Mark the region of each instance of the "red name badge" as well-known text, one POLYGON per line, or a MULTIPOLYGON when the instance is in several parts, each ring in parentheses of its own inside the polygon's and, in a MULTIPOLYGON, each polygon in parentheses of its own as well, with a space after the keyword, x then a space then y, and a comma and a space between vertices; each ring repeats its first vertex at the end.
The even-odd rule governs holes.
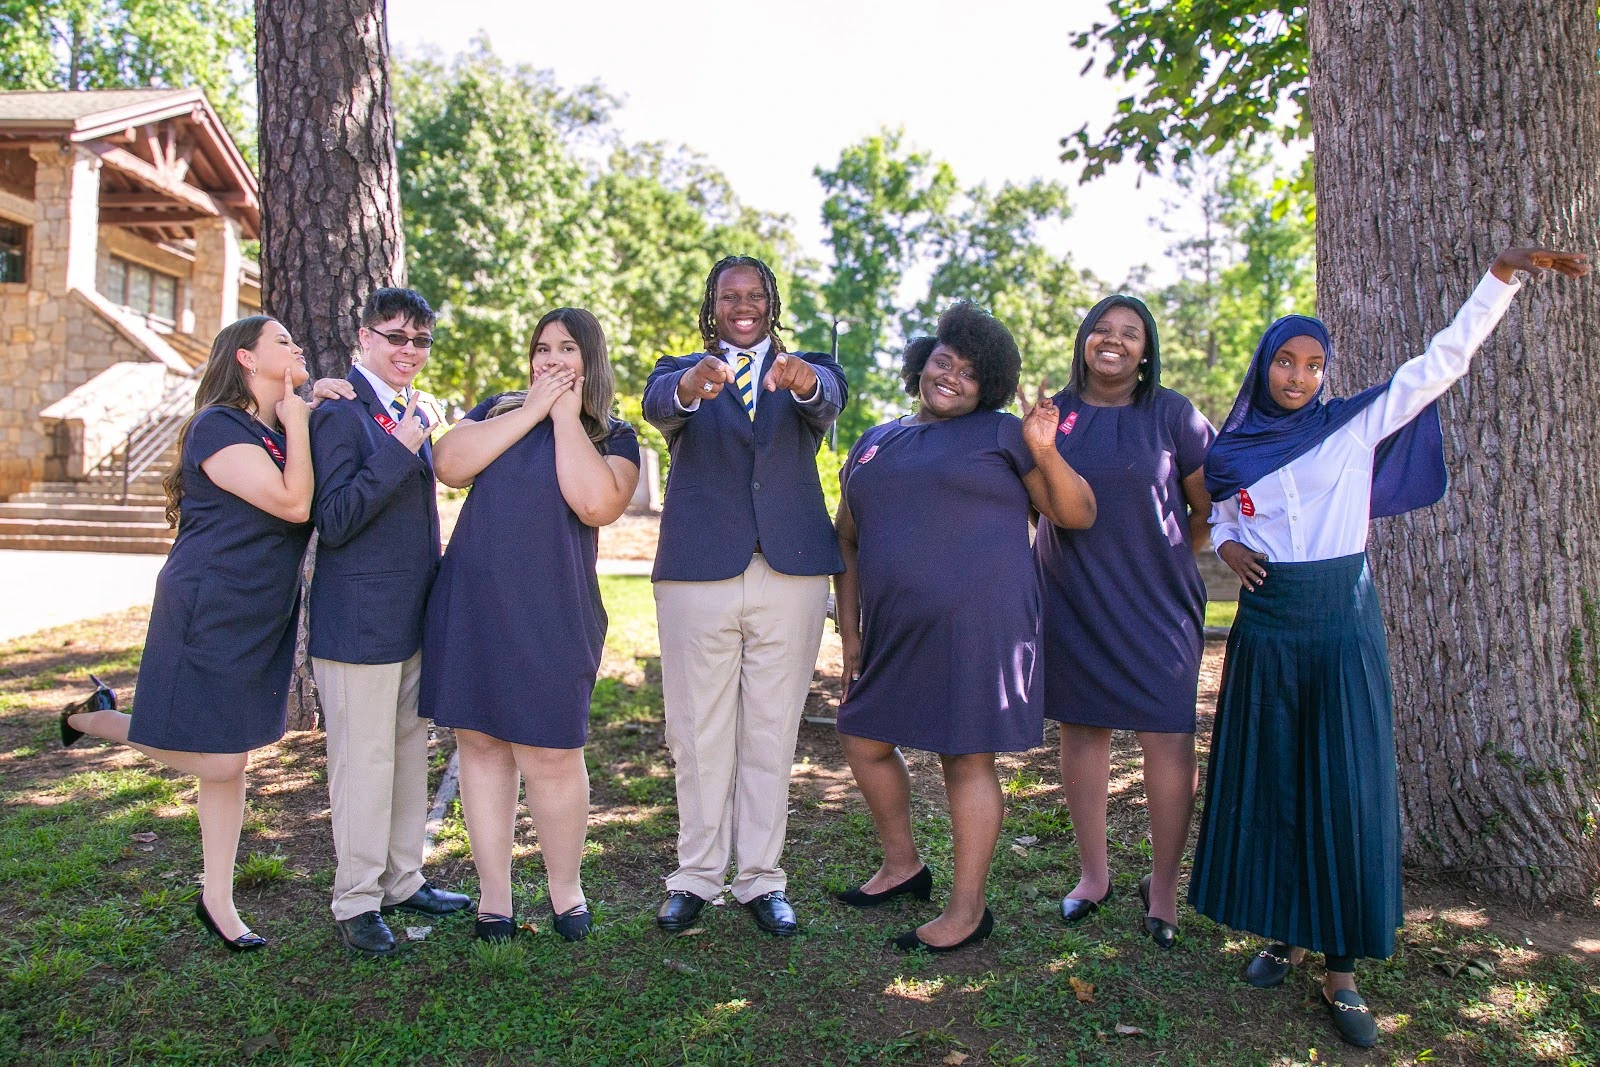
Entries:
POLYGON ((1240 513, 1245 517, 1254 517, 1256 513, 1255 505, 1246 490, 1241 489, 1239 494, 1240 498, 1240 513))
POLYGON ((858 460, 858 464, 864 464, 871 460, 878 451, 878 445, 874 444, 864 451, 858 460))
POLYGON ((1071 433, 1078 418, 1078 412, 1074 411, 1068 414, 1059 425, 1058 430, 1060 434, 1067 435, 1071 433))
POLYGON ((386 414, 381 412, 375 412, 374 417, 375 421, 388 433, 392 435, 397 426, 397 422, 386 414))
POLYGON ((262 435, 261 441, 273 459, 281 466, 286 463, 286 458, 283 452, 269 436, 262 435))

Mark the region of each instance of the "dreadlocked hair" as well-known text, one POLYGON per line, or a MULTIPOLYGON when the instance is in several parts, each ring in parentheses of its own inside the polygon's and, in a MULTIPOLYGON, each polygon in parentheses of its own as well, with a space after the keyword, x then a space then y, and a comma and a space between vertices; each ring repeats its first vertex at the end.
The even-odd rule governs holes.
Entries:
POLYGON ((718 335, 715 311, 718 279, 728 270, 739 267, 751 267, 759 273, 766 296, 768 307, 767 331, 772 343, 771 355, 783 354, 787 351, 779 335, 780 327, 779 323, 782 307, 775 276, 766 263, 752 256, 730 255, 718 261, 708 275, 698 319, 698 324, 706 353, 713 355, 722 355, 724 351, 723 343, 718 335))

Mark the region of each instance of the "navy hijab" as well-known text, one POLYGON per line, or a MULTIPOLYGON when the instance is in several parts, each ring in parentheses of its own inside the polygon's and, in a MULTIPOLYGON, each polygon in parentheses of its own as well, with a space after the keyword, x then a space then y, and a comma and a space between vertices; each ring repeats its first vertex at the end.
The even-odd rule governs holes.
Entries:
MULTIPOLYGON (((1305 407, 1289 412, 1271 399, 1267 376, 1271 359, 1285 343, 1296 336, 1310 336, 1321 344, 1331 365, 1334 350, 1324 323, 1314 317, 1291 315, 1275 320, 1260 340, 1236 401, 1205 459, 1206 487, 1214 501, 1222 501, 1315 448, 1377 399, 1390 386, 1388 380, 1348 398, 1321 400, 1322 386, 1305 407)), ((1370 510, 1373 519, 1396 515, 1435 503, 1444 496, 1448 482, 1437 401, 1399 430, 1382 441, 1375 450, 1370 510)))

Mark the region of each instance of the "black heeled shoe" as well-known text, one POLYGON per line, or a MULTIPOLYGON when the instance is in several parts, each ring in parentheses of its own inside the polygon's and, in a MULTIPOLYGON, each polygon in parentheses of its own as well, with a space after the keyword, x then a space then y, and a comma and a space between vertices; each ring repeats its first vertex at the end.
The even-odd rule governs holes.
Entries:
POLYGON ((247 952, 259 950, 265 947, 268 943, 265 939, 247 929, 244 934, 232 939, 225 936, 209 914, 202 897, 196 901, 196 915, 203 926, 220 940, 231 952, 247 952))
POLYGON ((516 926, 512 917, 480 912, 475 919, 474 936, 477 940, 493 943, 507 942, 515 938, 516 926))
POLYGON ((584 939, 593 929, 593 917, 586 903, 582 903, 553 917, 553 924, 557 933, 568 942, 575 942, 584 939))
POLYGON ((867 893, 859 886, 833 895, 836 900, 849 906, 861 909, 877 907, 903 895, 910 895, 923 902, 930 901, 933 882, 931 871, 925 864, 917 873, 899 884, 879 893, 867 893))
POLYGON ((922 941, 915 928, 906 932, 891 940, 891 944, 903 953, 920 949, 937 954, 950 953, 988 939, 993 931, 994 921, 991 911, 986 907, 983 916, 975 930, 959 942, 946 946, 935 946, 922 941))
POLYGON ((95 692, 85 699, 70 705, 62 710, 59 721, 61 742, 64 749, 70 747, 85 734, 79 731, 69 726, 69 720, 72 715, 102 710, 116 710, 117 700, 114 690, 104 684, 98 677, 91 673, 89 676, 96 686, 95 692))
POLYGON ((1139 880, 1139 893, 1146 913, 1143 920, 1144 929, 1156 945, 1163 950, 1169 950, 1174 947, 1178 933, 1178 926, 1149 914, 1150 904, 1149 888, 1152 876, 1148 873, 1139 880))
POLYGON ((1101 906, 1107 903, 1113 894, 1109 883, 1107 889, 1102 897, 1097 900, 1091 900, 1080 898, 1066 897, 1061 901, 1060 912, 1062 919, 1068 923, 1075 923, 1097 912, 1101 906))

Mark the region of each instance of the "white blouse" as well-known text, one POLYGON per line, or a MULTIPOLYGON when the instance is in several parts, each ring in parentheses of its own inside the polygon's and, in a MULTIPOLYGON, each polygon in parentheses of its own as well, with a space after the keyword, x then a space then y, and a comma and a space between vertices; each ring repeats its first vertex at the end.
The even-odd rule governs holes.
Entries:
POLYGON ((1473 354, 1505 314, 1521 283, 1504 284, 1488 273, 1448 327, 1434 336, 1425 352, 1403 364, 1394 374, 1389 389, 1315 448, 1224 501, 1214 504, 1210 520, 1214 549, 1233 539, 1277 562, 1305 562, 1336 558, 1364 551, 1368 535, 1374 450, 1384 439, 1406 425, 1468 372, 1473 354))

